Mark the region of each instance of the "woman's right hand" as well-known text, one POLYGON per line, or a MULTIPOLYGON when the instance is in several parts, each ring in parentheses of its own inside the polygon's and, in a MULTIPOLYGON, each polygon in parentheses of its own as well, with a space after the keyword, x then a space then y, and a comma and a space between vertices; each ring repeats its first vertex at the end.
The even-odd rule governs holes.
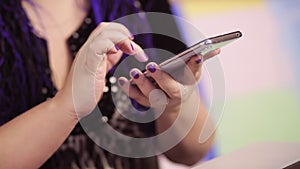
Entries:
POLYGON ((78 52, 72 66, 65 84, 63 88, 56 95, 53 100, 64 109, 72 116, 79 119, 89 114, 94 109, 103 93, 103 89, 105 86, 105 78, 108 71, 113 66, 119 61, 123 53, 123 52, 135 56, 137 60, 143 62, 147 61, 147 57, 144 53, 140 46, 133 42, 133 37, 125 26, 117 23, 101 23, 91 34, 88 39, 78 52))

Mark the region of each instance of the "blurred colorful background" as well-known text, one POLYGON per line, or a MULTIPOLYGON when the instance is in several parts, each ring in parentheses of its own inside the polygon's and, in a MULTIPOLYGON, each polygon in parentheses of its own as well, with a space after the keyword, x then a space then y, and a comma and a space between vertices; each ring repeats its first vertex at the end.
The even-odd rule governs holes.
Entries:
MULTIPOLYGON (((214 59, 219 59, 223 69, 225 80, 226 97, 223 117, 218 125, 216 142, 210 154, 209 158, 211 158, 235 151, 248 145, 261 142, 300 142, 300 65, 300 56, 298 51, 300 47, 300 0, 196 0, 172 1, 174 11, 181 16, 188 20, 194 25, 207 37, 229 32, 235 30, 239 30, 243 32, 244 36, 239 40, 223 48, 221 54, 208 62, 214 62, 214 59)), ((209 74, 204 72, 201 87, 203 91, 209 91, 209 74)), ((162 168, 185 168, 167 163, 165 159, 162 159, 162 168)), ((183 29, 183 34, 187 41, 193 41, 191 35, 183 29)), ((205 98, 211 101, 211 96, 210 92, 205 92, 205 98)), ((220 98, 212 98, 217 101, 220 98)), ((184 24, 180 26, 184 29, 184 24)))

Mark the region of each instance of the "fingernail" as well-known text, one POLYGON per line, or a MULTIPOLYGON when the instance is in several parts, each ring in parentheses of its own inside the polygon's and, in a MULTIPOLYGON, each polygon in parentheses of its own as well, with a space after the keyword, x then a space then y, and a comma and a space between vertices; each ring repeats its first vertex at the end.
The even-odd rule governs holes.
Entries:
POLYGON ((137 61, 144 62, 148 61, 149 58, 148 57, 144 51, 141 51, 137 53, 136 52, 135 57, 139 60, 137 61))
POLYGON ((131 49, 134 50, 134 47, 132 43, 129 45, 131 45, 131 49))
POLYGON ((139 74, 138 71, 135 70, 131 72, 131 76, 135 79, 138 79, 139 78, 139 74))
POLYGON ((195 63, 200 64, 202 61, 202 59, 199 59, 195 61, 197 62, 195 63))
POLYGON ((118 51, 121 49, 116 45, 115 44, 115 49, 118 51))
POLYGON ((133 34, 131 34, 130 38, 132 41, 135 37, 133 34))
POLYGON ((123 79, 119 79, 118 81, 121 87, 122 86, 123 86, 125 82, 123 79))
POLYGON ((150 64, 147 66, 147 70, 148 70, 152 73, 154 73, 156 70, 156 66, 154 64, 150 64))

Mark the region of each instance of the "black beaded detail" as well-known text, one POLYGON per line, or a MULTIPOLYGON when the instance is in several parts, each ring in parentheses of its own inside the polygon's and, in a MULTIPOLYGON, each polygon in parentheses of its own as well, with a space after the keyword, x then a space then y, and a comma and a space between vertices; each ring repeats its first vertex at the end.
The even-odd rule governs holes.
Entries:
POLYGON ((97 26, 95 22, 93 22, 94 19, 92 13, 90 12, 86 18, 84 20, 81 25, 71 36, 67 41, 68 46, 71 54, 74 58, 75 57, 81 46, 85 43, 89 36, 89 35, 96 27, 97 26))

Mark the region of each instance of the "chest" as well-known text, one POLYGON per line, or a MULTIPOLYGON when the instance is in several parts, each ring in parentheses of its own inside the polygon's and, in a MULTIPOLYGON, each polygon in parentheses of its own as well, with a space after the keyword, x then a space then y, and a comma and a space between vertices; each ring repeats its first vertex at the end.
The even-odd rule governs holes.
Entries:
POLYGON ((52 81, 58 90, 62 88, 68 75, 69 70, 71 66, 73 60, 69 51, 68 46, 66 42, 66 39, 61 37, 50 36, 47 40, 47 44, 49 60, 49 66, 51 70, 52 81))
POLYGON ((87 14, 87 10, 82 10, 77 7, 73 5, 69 5, 70 7, 66 8, 62 8, 62 10, 49 10, 51 9, 55 9, 59 7, 57 5, 52 8, 45 7, 41 8, 34 9, 27 3, 23 3, 22 5, 26 12, 30 21, 38 36, 45 39, 47 42, 48 53, 49 65, 51 72, 52 80, 55 86, 58 90, 62 88, 68 75, 69 70, 71 66, 73 59, 67 41, 72 35, 80 26, 87 14), (37 10, 37 12, 33 11, 37 10))

